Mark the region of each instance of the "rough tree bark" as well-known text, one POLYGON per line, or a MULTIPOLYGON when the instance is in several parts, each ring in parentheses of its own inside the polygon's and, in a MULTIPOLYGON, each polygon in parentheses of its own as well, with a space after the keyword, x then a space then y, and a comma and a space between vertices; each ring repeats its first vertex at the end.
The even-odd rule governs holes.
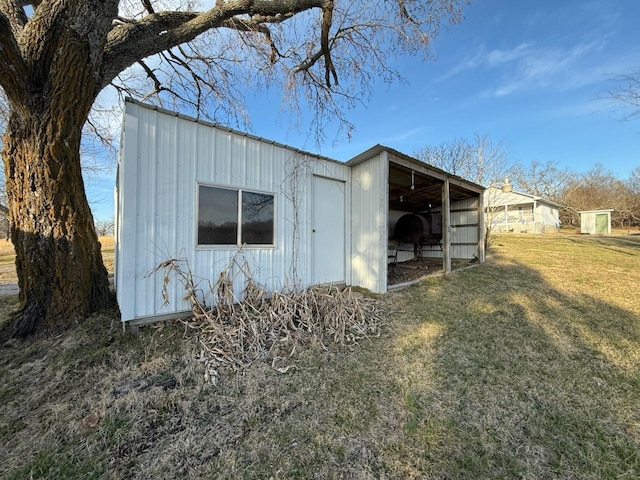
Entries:
POLYGON ((92 215, 85 195, 80 166, 79 145, 82 125, 73 125, 79 120, 52 118, 43 123, 37 115, 27 119, 11 117, 6 133, 4 159, 9 198, 9 213, 12 241, 16 250, 16 262, 20 291, 20 306, 9 326, 11 336, 25 336, 40 328, 55 329, 69 327, 99 308, 108 304, 110 298, 106 270, 102 263, 100 245, 94 229, 92 215))

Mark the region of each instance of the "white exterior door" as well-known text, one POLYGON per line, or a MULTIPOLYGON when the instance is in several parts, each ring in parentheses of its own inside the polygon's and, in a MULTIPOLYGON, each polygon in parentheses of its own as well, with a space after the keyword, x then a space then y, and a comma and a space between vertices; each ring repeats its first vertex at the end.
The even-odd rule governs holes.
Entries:
POLYGON ((345 281, 345 212, 346 186, 345 182, 314 176, 313 181, 312 237, 312 246, 313 254, 312 259, 313 283, 316 284, 345 281))

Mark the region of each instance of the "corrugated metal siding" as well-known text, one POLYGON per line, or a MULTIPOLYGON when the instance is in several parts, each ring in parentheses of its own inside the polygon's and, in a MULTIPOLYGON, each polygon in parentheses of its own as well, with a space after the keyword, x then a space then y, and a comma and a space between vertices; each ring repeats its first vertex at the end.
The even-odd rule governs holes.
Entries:
POLYGON ((352 241, 351 270, 353 284, 367 288, 376 293, 385 293, 387 288, 387 262, 388 222, 387 218, 388 212, 388 164, 386 152, 382 152, 378 155, 353 167, 351 172, 352 206, 351 237, 352 241))
MULTIPOLYGON (((146 275, 159 263, 170 258, 187 258, 195 279, 202 278, 201 285, 206 291, 208 281, 215 282, 220 272, 238 252, 238 248, 196 247, 197 220, 196 213, 197 184, 201 183, 267 192, 275 195, 275 246, 264 248, 249 247, 240 254, 251 268, 254 279, 272 289, 280 288, 288 282, 297 281, 304 286, 309 285, 311 277, 310 251, 311 179, 316 174, 349 182, 351 169, 346 165, 311 156, 245 135, 220 129, 127 101, 119 174, 116 286, 123 321, 184 311, 190 307, 183 300, 184 290, 173 277, 169 286, 169 305, 162 306, 163 274, 146 275), (294 234, 293 222, 294 198, 299 216, 297 250, 297 279, 292 278, 294 234), (295 193, 291 191, 291 173, 297 168, 300 174, 295 193)), ((239 296, 244 285, 244 273, 237 267, 229 271, 235 279, 234 291, 239 296)), ((345 281, 350 282, 349 265, 345 281)), ((350 214, 347 208, 347 226, 350 221, 350 214)))
POLYGON ((452 249, 452 258, 465 259, 471 259, 479 256, 478 249, 478 245, 480 232, 479 227, 479 198, 475 197, 451 203, 452 249))

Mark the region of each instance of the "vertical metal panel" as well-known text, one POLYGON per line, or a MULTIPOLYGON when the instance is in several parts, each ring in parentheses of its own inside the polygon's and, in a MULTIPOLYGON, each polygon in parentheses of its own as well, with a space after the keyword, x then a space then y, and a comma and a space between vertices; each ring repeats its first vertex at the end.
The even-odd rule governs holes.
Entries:
POLYGON ((580 212, 581 233, 595 234, 595 212, 580 212))
POLYGON ((480 258, 480 254, 478 245, 480 240, 479 196, 459 201, 452 202, 451 208, 452 240, 452 257, 460 259, 470 259, 474 257, 480 258))
POLYGON ((382 152, 376 156, 353 167, 351 173, 352 199, 351 244, 352 254, 351 264, 352 284, 367 288, 376 293, 386 292, 387 286, 387 262, 388 222, 387 218, 388 212, 388 162, 386 152, 382 152))
POLYGON ((117 195, 118 201, 116 205, 117 216, 116 257, 115 281, 117 290, 117 296, 122 318, 133 318, 135 314, 135 298, 124 293, 129 292, 135 281, 136 274, 135 263, 129 259, 135 258, 136 244, 136 231, 137 225, 135 213, 137 209, 136 201, 137 167, 136 159, 138 158, 138 131, 137 108, 132 108, 125 110, 124 122, 127 128, 123 128, 122 141, 118 171, 118 190, 117 195), (129 199, 126 211, 123 207, 125 198, 129 199), (130 157, 130 161, 124 162, 125 157, 130 157))
POLYGON ((476 213, 478 220, 478 228, 477 232, 478 236, 478 259, 479 263, 484 263, 486 259, 486 252, 485 248, 486 242, 486 233, 485 216, 484 195, 479 195, 477 201, 477 208, 476 213))
POLYGON ((135 282, 133 291, 136 299, 135 308, 136 317, 142 311, 151 310, 154 301, 160 301, 155 296, 153 278, 145 278, 145 274, 154 266, 153 250, 149 248, 149 239, 155 242, 155 226, 151 220, 154 215, 156 199, 154 189, 154 182, 157 166, 156 158, 158 147, 158 133, 162 128, 158 121, 157 112, 143 109, 139 109, 139 153, 137 165, 138 171, 136 220, 137 224, 136 249, 135 256, 127 261, 135 261, 136 267, 136 277, 143 280, 135 282))
POLYGON ((451 272, 451 260, 453 255, 452 248, 453 231, 452 230, 451 216, 450 185, 447 177, 442 185, 442 196, 441 194, 442 202, 441 208, 442 214, 442 224, 443 236, 442 240, 443 248, 443 268, 446 274, 447 273, 451 272))

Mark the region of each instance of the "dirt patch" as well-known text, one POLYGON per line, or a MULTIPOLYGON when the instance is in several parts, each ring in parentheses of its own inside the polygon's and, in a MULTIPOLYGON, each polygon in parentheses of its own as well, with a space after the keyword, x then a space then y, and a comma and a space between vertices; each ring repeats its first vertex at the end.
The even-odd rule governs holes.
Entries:
MULTIPOLYGON (((393 286, 415 281, 430 275, 441 274, 444 272, 443 265, 443 260, 439 258, 418 258, 403 262, 391 263, 388 266, 388 286, 393 286)), ((452 270, 457 270, 476 263, 475 259, 471 260, 463 259, 456 259, 452 261, 452 270)))

